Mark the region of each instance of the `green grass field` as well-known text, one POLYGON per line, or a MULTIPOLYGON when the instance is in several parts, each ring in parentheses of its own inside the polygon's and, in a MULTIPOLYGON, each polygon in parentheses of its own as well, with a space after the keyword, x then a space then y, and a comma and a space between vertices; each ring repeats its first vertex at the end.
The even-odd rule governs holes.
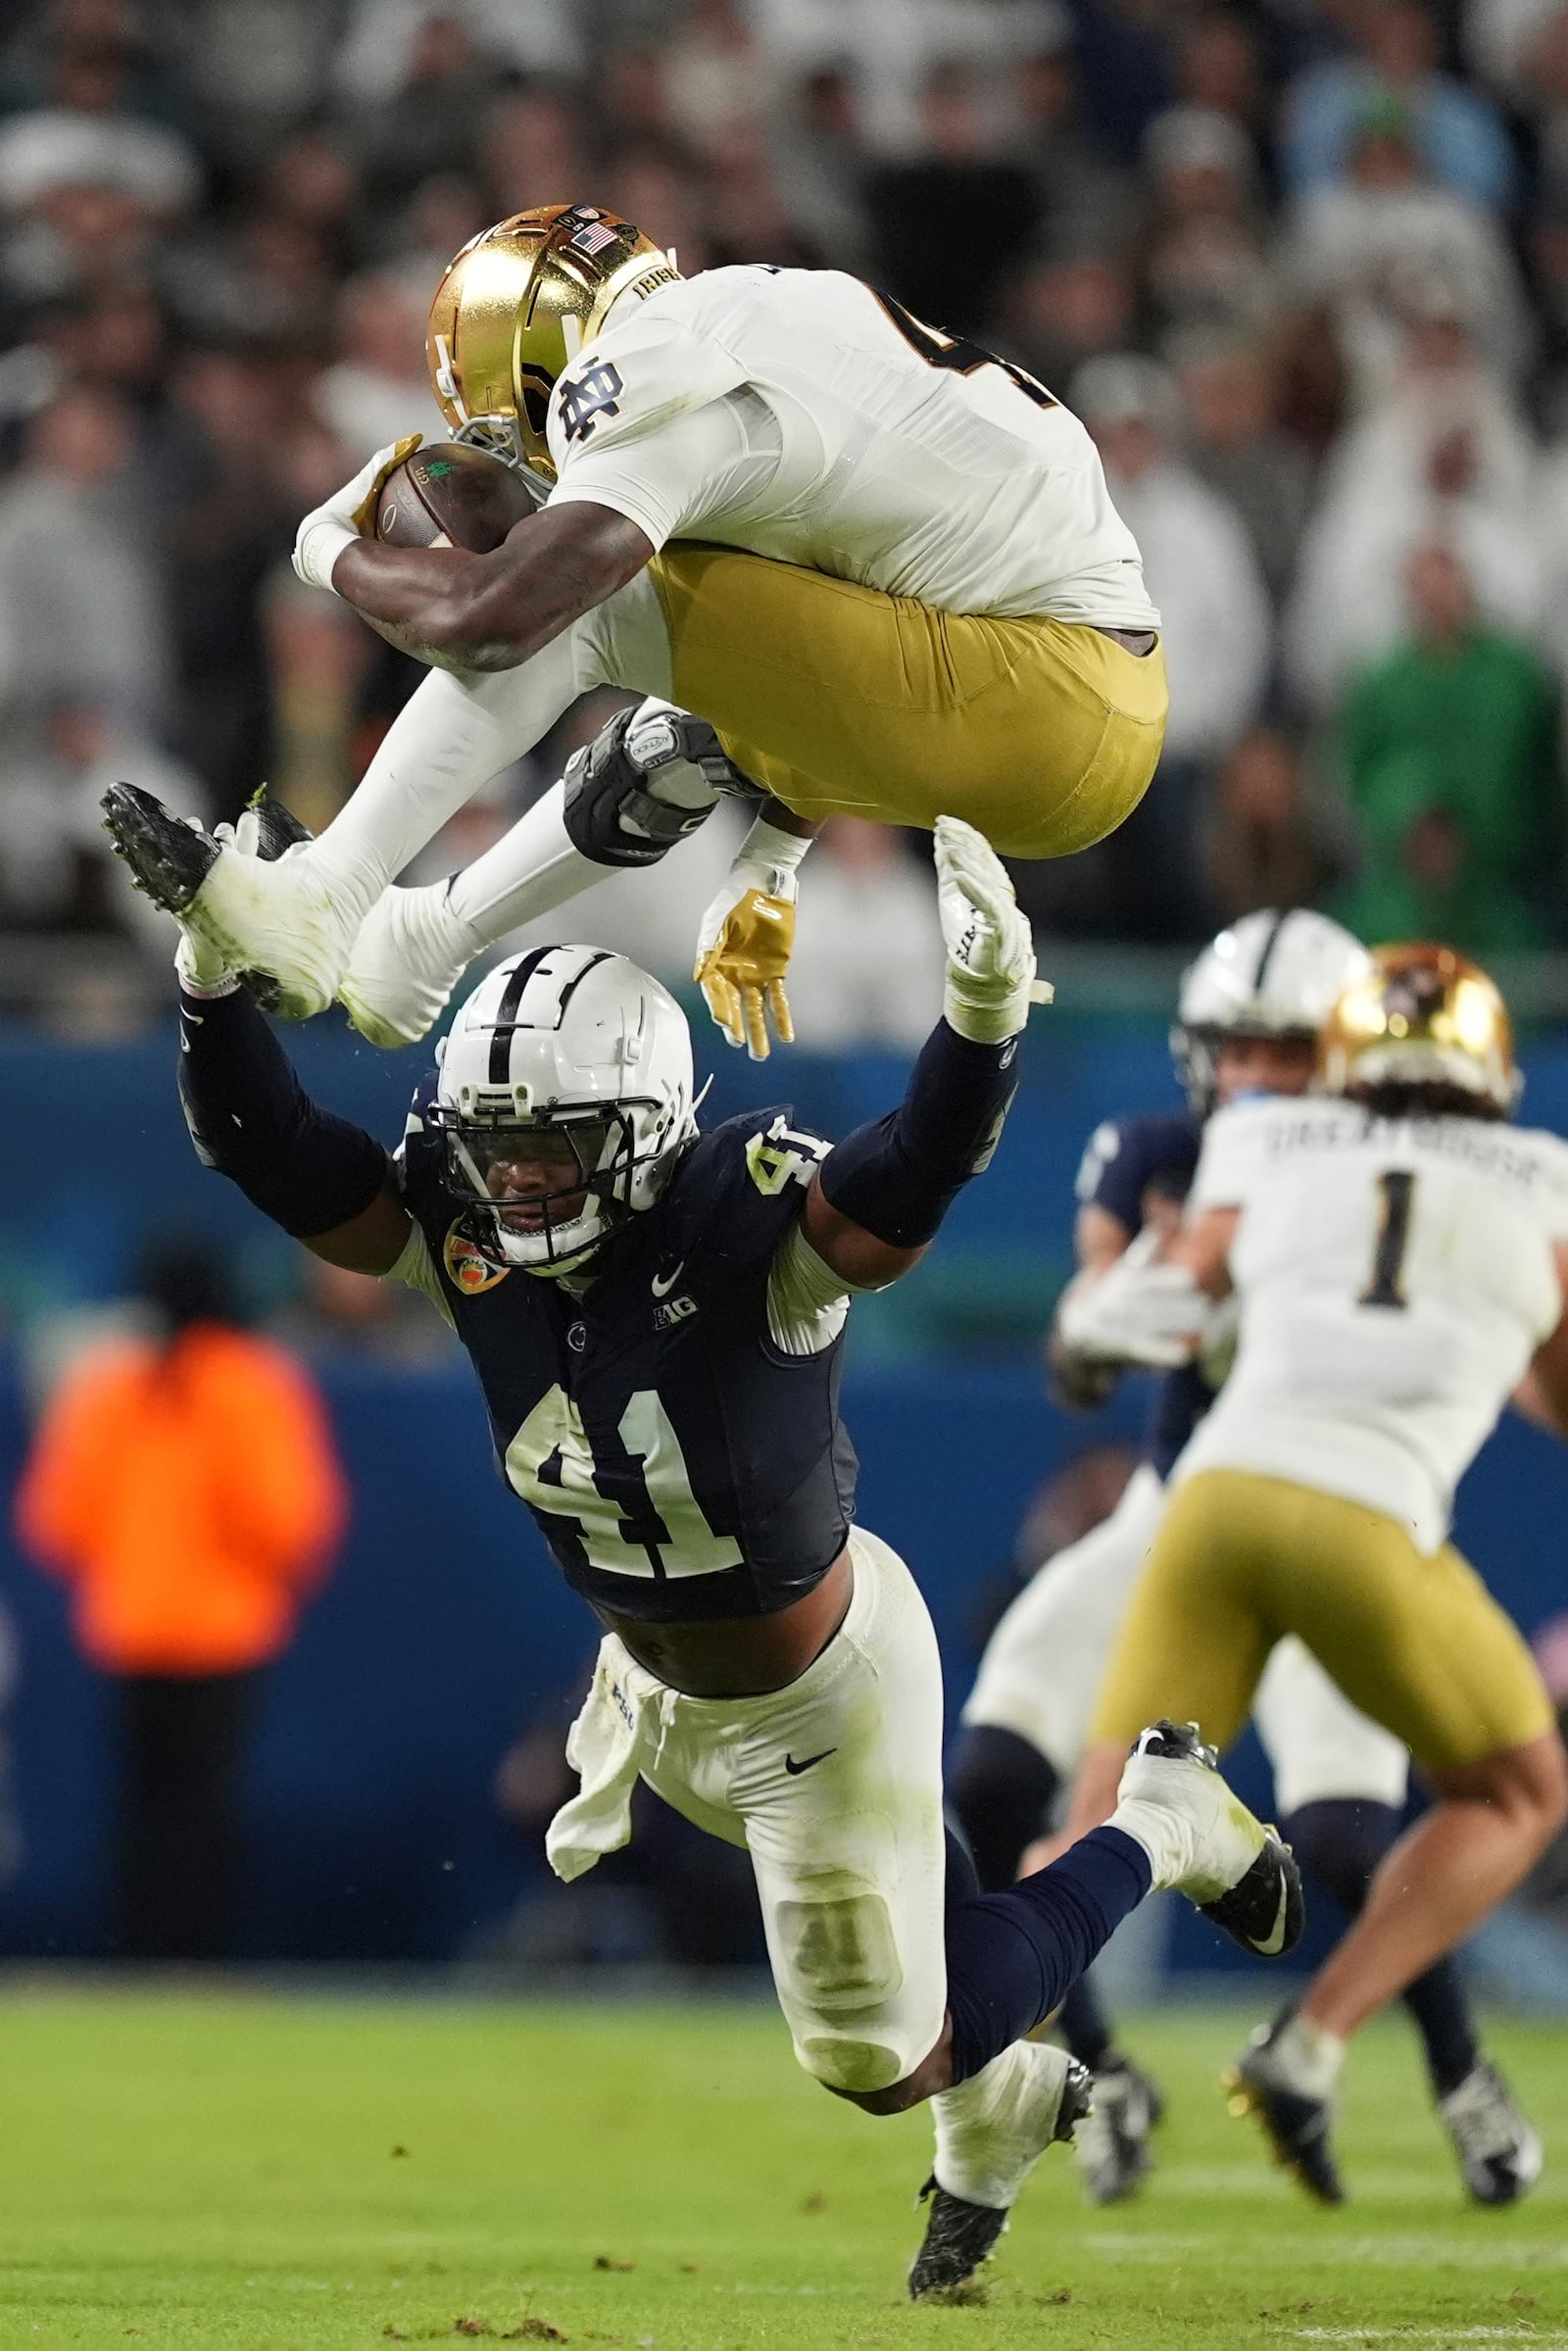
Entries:
POLYGON ((0 2347, 67 2351, 222 2344, 238 2351, 352 2351, 480 2337, 676 2351, 756 2351, 793 2345, 1224 2351, 1235 2345, 1518 2343, 1568 2351, 1568 2034, 1546 2027, 1498 2028, 1492 2043, 1550 2136, 1548 2178, 1517 2211, 1472 2210, 1427 2107, 1406 2033, 1397 2023, 1369 2035, 1354 2054, 1342 2140, 1354 2202, 1322 2214, 1266 2167, 1250 2126, 1229 2120, 1214 2084, 1243 2020, 1213 2013, 1147 2019, 1130 2036, 1170 2094, 1159 2171, 1137 2203, 1098 2213, 1083 2205, 1064 2150, 1042 2165, 999 2252, 985 2308, 912 2310, 902 2298, 928 2141, 922 2117, 876 2124, 825 2096, 795 2070, 781 2026, 766 2008, 518 2005, 17 1989, 0 2013, 0 2347))

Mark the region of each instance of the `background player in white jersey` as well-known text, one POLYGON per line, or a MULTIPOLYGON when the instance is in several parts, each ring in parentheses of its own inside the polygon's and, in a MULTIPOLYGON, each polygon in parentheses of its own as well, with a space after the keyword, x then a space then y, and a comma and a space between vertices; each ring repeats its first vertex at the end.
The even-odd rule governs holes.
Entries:
MULTIPOLYGON (((1241 1312, 1236 1367, 1173 1470, 1172 1494, 1098 1699, 1068 1828, 1101 1817, 1112 1787, 1118 1728, 1129 1708, 1170 1707, 1222 1748, 1236 1736, 1274 1642, 1297 1633, 1349 1697, 1410 1748, 1436 1799, 1379 1867, 1361 1914, 1293 2012, 1255 2038, 1233 2078, 1238 2106, 1258 2113, 1283 2158, 1314 2186, 1346 2041, 1361 2023, 1463 1936, 1520 1880, 1568 1813, 1568 1772, 1549 1698, 1521 1636, 1446 1540, 1454 1486, 1527 1373, 1539 1411, 1568 1433, 1568 1144, 1506 1125, 1519 1091, 1505 1007, 1489 978, 1449 949, 1418 946, 1380 950, 1325 1024, 1319 1069, 1330 1099, 1236 1105, 1210 1120, 1182 1229, 1168 1249, 1167 1330, 1200 1325, 1203 1302, 1235 1294, 1241 1312)), ((1540 2142, 1508 2133, 1494 2149, 1497 2202, 1519 2192, 1540 2167, 1540 2142)))
POLYGON ((235 965, 271 977, 278 1008, 305 1015, 339 992, 364 1031, 384 1044, 422 1035, 477 949, 575 894, 614 857, 619 828, 593 795, 553 796, 449 889, 383 896, 413 856, 488 777, 531 747, 580 691, 604 681, 669 698, 716 727, 725 752, 771 798, 702 930, 698 974, 730 1040, 765 1053, 767 1013, 789 1034, 783 991, 800 857, 818 820, 836 809, 926 827, 951 808, 1008 855, 1063 856, 1112 831, 1147 789, 1159 751, 1167 700, 1157 615, 1088 432, 1051 394, 1010 364, 926 326, 844 273, 738 268, 680 280, 670 261, 633 227, 594 208, 551 206, 499 223, 460 253, 435 296, 430 346, 436 392, 453 426, 533 469, 550 495, 492 554, 388 546, 371 539, 379 484, 413 443, 382 452, 298 533, 296 566, 422 658, 442 664, 397 720, 351 802, 319 840, 272 867, 168 823, 162 845, 179 879, 157 893, 235 965))
MULTIPOLYGON (((1171 1042, 1190 1108, 1110 1122, 1095 1131, 1081 1166, 1075 1239, 1082 1272, 1062 1298, 1051 1349, 1067 1400, 1098 1403, 1124 1363, 1163 1365, 1144 1459, 1110 1518, 1046 1563, 1004 1615, 988 1643, 948 1768, 949 1796, 986 1886, 1009 1885, 1076 1772, 1104 1665, 1164 1505, 1164 1481, 1229 1369, 1234 1331, 1216 1332, 1199 1360, 1140 1328, 1140 1291, 1152 1289, 1159 1309, 1161 1274, 1137 1263, 1178 1224, 1210 1112, 1244 1097, 1301 1095, 1313 1076, 1318 1031, 1348 981, 1366 966, 1365 950, 1343 928, 1311 910, 1254 912, 1219 936, 1184 975, 1171 1042)), ((1280 1827, 1301 1864, 1350 1915, 1359 1908, 1374 1870, 1398 1834, 1406 1793, 1407 1754, 1398 1741, 1348 1702, 1298 1640, 1276 1647, 1255 1696, 1254 1721, 1273 1771, 1280 1827)), ((1057 2023, 1069 2050, 1095 2074, 1095 2108, 1075 2135, 1074 2151, 1092 2200, 1108 2203, 1132 2191, 1148 2167, 1158 2093, 1116 2044, 1090 1978, 1073 1986, 1057 2023)), ((1444 1958, 1406 1989, 1438 2100, 1458 2100, 1455 2141, 1473 2193, 1492 2199, 1494 2169, 1471 2160, 1467 2119, 1478 2049, 1457 1969, 1444 1958)), ((1318 2191, 1339 2200, 1325 2147, 1318 2191)))
POLYGON ((777 1991, 804 2068, 871 2114, 936 2101, 931 2213, 910 2289, 921 2294, 960 2284, 989 2253, 1035 2160, 1081 2113, 1088 2079, 1064 2052, 1023 2039, 1152 1885, 1180 1884, 1251 1950, 1286 1950, 1300 1929, 1299 1884, 1288 1851, 1237 1803, 1187 1734, 1162 1724, 1139 1739, 1113 1823, 1035 1880, 984 1896, 943 1840, 941 1672, 929 1616, 904 1562, 854 1522, 856 1459, 837 1407, 851 1298, 896 1279, 919 1258, 960 1185, 988 1165, 1010 1099, 1035 964, 1004 868, 971 828, 944 819, 936 840, 949 965, 944 1009, 899 1110, 830 1147, 779 1105, 697 1134, 689 1031, 674 1000, 623 958, 591 947, 542 948, 499 965, 463 1006, 439 1066, 418 1086, 400 1156, 309 1102, 254 1001, 188 933, 182 953, 181 1097, 199 1151, 329 1262, 409 1282, 439 1305, 475 1363, 505 1476, 606 1631, 592 1689, 567 1751, 583 1785, 549 1832, 552 1864, 570 1879, 627 1839, 631 1790, 639 1775, 692 1821, 752 1854, 777 1991))

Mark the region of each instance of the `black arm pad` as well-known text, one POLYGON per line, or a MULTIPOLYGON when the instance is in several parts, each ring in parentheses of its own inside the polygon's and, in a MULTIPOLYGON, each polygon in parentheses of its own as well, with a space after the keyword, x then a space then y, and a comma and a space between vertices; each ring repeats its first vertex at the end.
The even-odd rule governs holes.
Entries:
POLYGON ((918 1055, 904 1102, 888 1116, 859 1128, 834 1148, 820 1167, 821 1194, 835 1210, 892 1247, 916 1249, 931 1240, 961 1185, 988 1167, 1017 1084, 1012 1072, 1018 1038, 996 1045, 977 1044, 958 1036, 943 1019, 918 1055))
POLYGON ((203 1163, 230 1177, 257 1207, 296 1238, 307 1239, 345 1223, 370 1205, 386 1185, 390 1162, 384 1147, 368 1133, 318 1107, 306 1095, 285 1053, 252 998, 242 989, 220 998, 197 999, 181 993, 178 1090, 191 1139, 203 1163))

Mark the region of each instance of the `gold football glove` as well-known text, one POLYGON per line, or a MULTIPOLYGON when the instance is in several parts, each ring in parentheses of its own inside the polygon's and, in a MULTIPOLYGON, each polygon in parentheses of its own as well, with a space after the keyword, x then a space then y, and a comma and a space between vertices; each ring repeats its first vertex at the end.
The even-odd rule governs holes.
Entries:
POLYGON ((793 900, 771 895, 753 885, 729 902, 727 893, 710 908, 701 933, 694 974, 712 1017, 734 1048, 745 1047, 756 1061, 769 1056, 768 1019, 782 1044, 794 1043, 794 1027, 783 983, 795 937, 796 909, 793 900))
MULTIPOLYGON (((372 461, 368 483, 349 515, 350 522, 361 537, 375 537, 377 508, 381 490, 391 475, 422 443, 423 433, 416 432, 399 439, 372 461)), ((350 489, 361 486, 357 481, 350 489)))

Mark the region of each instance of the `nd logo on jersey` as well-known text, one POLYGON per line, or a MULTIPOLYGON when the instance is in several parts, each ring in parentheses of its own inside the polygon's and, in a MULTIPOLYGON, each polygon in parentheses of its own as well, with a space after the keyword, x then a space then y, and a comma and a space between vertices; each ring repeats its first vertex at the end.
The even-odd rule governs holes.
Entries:
POLYGON ((483 1256, 472 1242, 462 1232, 460 1220, 453 1223, 446 1236, 443 1251, 445 1271, 452 1284, 466 1296, 477 1296, 506 1279, 510 1268, 494 1265, 483 1256))

